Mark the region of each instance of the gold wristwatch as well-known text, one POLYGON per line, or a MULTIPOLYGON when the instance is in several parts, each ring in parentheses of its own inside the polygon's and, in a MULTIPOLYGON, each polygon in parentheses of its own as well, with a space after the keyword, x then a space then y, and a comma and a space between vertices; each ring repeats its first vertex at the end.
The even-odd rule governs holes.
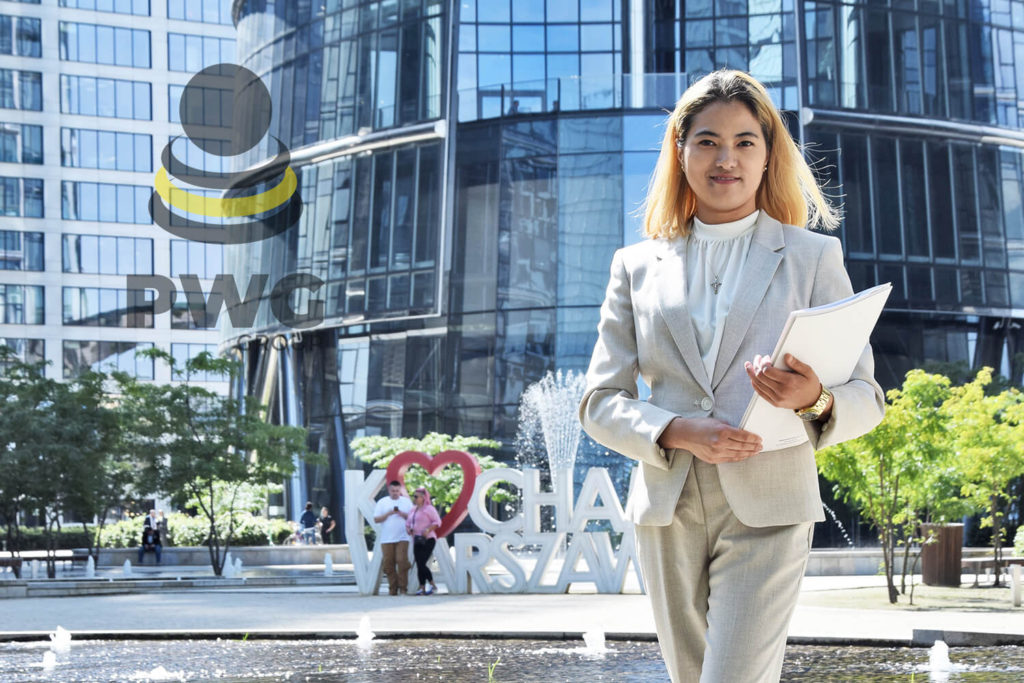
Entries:
POLYGON ((802 409, 793 410, 802 420, 810 422, 818 420, 828 405, 833 396, 831 392, 822 385, 821 392, 817 400, 811 405, 802 409))

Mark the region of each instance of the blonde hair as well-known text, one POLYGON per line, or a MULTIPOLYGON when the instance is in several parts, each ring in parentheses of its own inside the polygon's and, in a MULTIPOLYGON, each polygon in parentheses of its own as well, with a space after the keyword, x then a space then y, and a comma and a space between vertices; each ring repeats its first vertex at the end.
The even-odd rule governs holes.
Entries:
POLYGON ((760 124, 768 147, 767 167, 756 195, 756 206, 780 222, 803 227, 821 226, 824 230, 834 230, 840 223, 840 213, 826 199, 799 148, 792 138, 763 85, 747 73, 734 70, 718 70, 707 75, 692 85, 683 93, 669 117, 659 157, 644 205, 644 235, 649 238, 686 236, 697 209, 696 198, 689 186, 678 159, 677 141, 685 141, 696 115, 715 102, 740 102, 747 106, 760 124))

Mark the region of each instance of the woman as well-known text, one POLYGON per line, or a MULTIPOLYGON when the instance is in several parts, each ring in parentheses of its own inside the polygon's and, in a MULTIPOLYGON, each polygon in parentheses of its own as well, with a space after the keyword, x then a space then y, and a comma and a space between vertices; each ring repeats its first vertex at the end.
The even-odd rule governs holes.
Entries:
POLYGON ((683 94, 670 117, 646 204, 645 241, 616 252, 579 415, 586 432, 598 442, 640 462, 628 508, 636 533, 640 564, 653 607, 662 653, 673 681, 776 681, 780 676, 788 627, 808 555, 815 521, 823 520, 813 451, 870 431, 882 418, 884 398, 873 376, 873 356, 867 346, 849 382, 823 388, 813 368, 787 356, 788 370, 772 366, 768 358, 790 311, 837 300, 852 294, 839 240, 802 229, 806 226, 836 227, 838 221, 762 85, 742 71, 717 71, 698 81, 683 94), (736 428, 754 391, 774 405, 795 410, 806 422, 808 443, 763 453, 759 436, 736 428), (650 400, 638 400, 637 375, 651 388, 650 400))
POLYGON ((406 521, 406 527, 409 533, 413 538, 413 551, 420 588, 415 595, 431 595, 437 590, 428 563, 436 544, 436 530, 440 527, 441 521, 439 514, 432 504, 429 492, 423 487, 419 487, 414 492, 412 497, 414 506, 406 521))
POLYGON ((170 537, 169 530, 168 521, 163 510, 159 510, 157 514, 157 519, 156 526, 164 545, 172 545, 172 541, 170 537))

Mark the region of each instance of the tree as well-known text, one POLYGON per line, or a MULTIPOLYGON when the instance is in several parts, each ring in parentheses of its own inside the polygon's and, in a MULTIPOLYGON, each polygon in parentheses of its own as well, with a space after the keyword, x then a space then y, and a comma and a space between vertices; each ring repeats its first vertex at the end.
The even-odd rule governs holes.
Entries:
POLYGON ((6 522, 9 548, 18 549, 18 519, 21 513, 36 512, 43 522, 47 553, 47 573, 52 579, 56 574, 55 551, 62 518, 73 512, 85 522, 105 512, 112 493, 113 446, 118 436, 118 423, 104 390, 105 374, 89 372, 63 383, 45 377, 45 363, 27 364, 17 360, 7 349, 0 357, 0 366, 3 370, 0 392, 4 406, 0 420, 0 437, 4 446, 0 454, 0 497, 3 501, 3 516, 6 522))
POLYGON ((1000 585, 1004 536, 1002 507, 1012 502, 1009 490, 1014 479, 1024 474, 1024 395, 1018 389, 1007 389, 996 395, 986 395, 986 388, 992 380, 992 368, 982 368, 972 382, 954 388, 944 410, 949 416, 951 434, 963 480, 961 492, 966 499, 985 515, 981 521, 982 527, 991 526, 996 576, 996 586, 1000 585))
POLYGON ((942 406, 950 394, 948 377, 913 370, 907 373, 903 388, 888 391, 886 414, 882 422, 872 431, 858 438, 819 451, 816 457, 820 473, 835 483, 836 496, 856 505, 877 530, 882 549, 889 601, 896 604, 899 595, 894 582, 894 559, 896 547, 901 540, 907 551, 921 520, 945 521, 957 512, 956 485, 949 483, 951 448, 942 406))
POLYGON ((0 345, 0 447, 0 513, 5 527, 7 548, 16 554, 20 549, 20 517, 31 510, 34 501, 38 499, 39 465, 48 449, 45 442, 48 426, 46 407, 48 403, 51 383, 45 378, 45 363, 29 364, 20 361, 11 349, 5 345, 0 345))
POLYGON ((104 387, 106 375, 89 371, 67 382, 53 382, 50 386, 49 431, 46 437, 49 443, 48 455, 44 466, 46 474, 40 498, 36 501, 45 518, 46 526, 48 576, 55 576, 55 539, 60 530, 62 518, 68 513, 75 513, 87 531, 87 522, 97 517, 103 518, 113 501, 122 497, 122 486, 131 479, 127 464, 122 463, 115 449, 119 434, 119 422, 114 409, 110 406, 104 387))
MULTIPOLYGON (((406 451, 418 451, 432 456, 447 450, 460 450, 472 454, 484 470, 502 466, 492 458, 473 451, 500 448, 501 442, 482 438, 432 432, 419 439, 415 438, 375 436, 358 437, 352 440, 351 447, 355 456, 375 468, 386 469, 395 456, 406 451)), ((463 487, 462 468, 448 467, 429 476, 421 467, 413 467, 406 473, 405 482, 408 489, 423 486, 428 490, 435 505, 441 511, 449 509, 457 499, 463 487)), ((495 486, 491 500, 502 502, 512 499, 512 495, 495 486)))
POLYGON ((123 374, 117 376, 124 394, 126 413, 134 427, 129 439, 132 452, 141 464, 146 490, 191 499, 209 524, 208 549, 214 574, 220 577, 235 531, 237 514, 249 487, 267 485, 287 477, 300 459, 316 459, 306 448, 307 434, 303 428, 269 424, 263 417, 265 409, 253 396, 238 400, 195 385, 189 379, 199 373, 214 373, 231 377, 238 369, 237 362, 203 353, 187 362, 182 370, 175 367, 173 357, 158 348, 141 352, 166 362, 181 383, 169 385, 141 383, 123 374))

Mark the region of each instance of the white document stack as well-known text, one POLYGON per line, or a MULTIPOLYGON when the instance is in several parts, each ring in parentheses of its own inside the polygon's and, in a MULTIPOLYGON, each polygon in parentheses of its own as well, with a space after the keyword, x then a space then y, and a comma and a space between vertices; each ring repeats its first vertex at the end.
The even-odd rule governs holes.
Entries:
MULTIPOLYGON (((791 312, 771 358, 773 366, 783 369, 789 369, 782 359, 788 353, 812 367, 825 387, 832 387, 843 384, 849 380, 866 346, 892 288, 889 282, 832 303, 791 312)), ((805 424, 792 410, 773 406, 755 393, 746 410, 739 426, 762 437, 764 452, 798 445, 808 440, 805 424)))

